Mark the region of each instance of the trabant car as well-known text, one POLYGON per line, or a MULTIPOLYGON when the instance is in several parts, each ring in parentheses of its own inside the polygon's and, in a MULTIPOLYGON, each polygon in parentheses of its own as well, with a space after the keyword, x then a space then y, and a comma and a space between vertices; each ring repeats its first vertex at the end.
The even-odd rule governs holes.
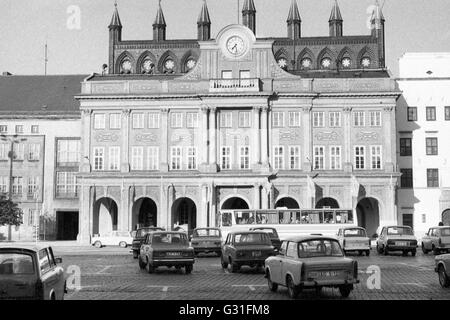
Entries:
POLYGON ((368 256, 370 255, 371 245, 370 239, 367 236, 366 230, 361 227, 346 227, 338 230, 337 237, 342 248, 344 253, 351 252, 358 252, 361 256, 364 252, 368 256))
POLYGON ((140 248, 147 234, 154 231, 165 231, 165 229, 157 227, 142 227, 132 232, 133 236, 132 245, 133 258, 136 259, 138 258, 140 250, 140 248))
POLYGON ((223 268, 225 269, 231 266, 231 272, 234 273, 238 271, 244 265, 252 267, 260 267, 264 266, 265 259, 275 254, 275 249, 272 244, 269 236, 266 232, 260 231, 245 231, 241 232, 232 232, 228 234, 225 242, 222 247, 222 254, 221 263, 223 268))
POLYGON ((265 276, 267 279, 269 289, 274 292, 277 290, 279 285, 286 286, 290 297, 295 298, 304 289, 316 289, 319 293, 322 287, 337 287, 343 297, 348 297, 353 289, 355 284, 359 283, 358 276, 358 265, 356 261, 345 256, 337 239, 329 237, 311 235, 309 236, 299 236, 289 238, 283 241, 280 250, 277 255, 267 258, 265 262, 265 276))
POLYGON ((444 288, 446 288, 450 287, 450 254, 445 254, 443 255, 439 255, 435 257, 435 270, 438 274, 439 281, 440 285, 444 288))
POLYGON ((98 248, 101 248, 105 246, 119 246, 125 249, 128 245, 132 245, 133 238, 130 232, 126 231, 113 231, 105 234, 93 236, 91 240, 91 244, 98 248))
POLYGON ((438 227, 430 228, 426 235, 422 239, 422 250, 424 254, 428 254, 432 250, 435 255, 439 255, 442 252, 450 253, 450 227, 446 226, 447 227, 442 226, 438 227))
POLYGON ((155 269, 161 266, 174 267, 179 270, 184 266, 186 274, 190 274, 193 269, 193 265, 195 260, 194 255, 194 249, 190 247, 187 235, 183 232, 173 232, 160 231, 148 233, 140 249, 139 262, 139 267, 142 269, 146 269, 148 273, 154 273, 155 269))
POLYGON ((267 227, 254 227, 250 228, 250 231, 263 231, 268 233, 273 246, 277 250, 279 250, 281 245, 281 241, 278 234, 276 229, 275 228, 267 227))
POLYGON ((58 264, 62 263, 62 258, 55 258, 51 247, 27 246, 21 246, 7 245, 0 248, 0 299, 50 300, 63 300, 66 292, 66 281, 63 268, 58 264))
POLYGON ((377 253, 387 255, 393 251, 401 251, 405 257, 410 251, 412 256, 416 256, 417 246, 417 240, 415 236, 411 227, 407 226, 387 226, 382 228, 381 232, 377 240, 377 253))
POLYGON ((222 236, 220 228, 196 228, 193 232, 191 239, 191 245, 194 249, 195 254, 204 253, 208 253, 212 252, 221 255, 222 236))

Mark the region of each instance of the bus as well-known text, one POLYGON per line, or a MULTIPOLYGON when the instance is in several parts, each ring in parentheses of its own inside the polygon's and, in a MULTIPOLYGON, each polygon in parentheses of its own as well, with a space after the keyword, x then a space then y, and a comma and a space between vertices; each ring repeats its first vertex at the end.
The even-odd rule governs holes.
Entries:
POLYGON ((252 227, 272 227, 276 229, 282 241, 288 237, 303 234, 320 234, 328 236, 335 236, 339 228, 354 225, 353 210, 323 208, 321 209, 286 209, 264 210, 224 210, 220 211, 219 226, 221 228, 224 240, 229 232, 238 231, 245 231, 252 227))

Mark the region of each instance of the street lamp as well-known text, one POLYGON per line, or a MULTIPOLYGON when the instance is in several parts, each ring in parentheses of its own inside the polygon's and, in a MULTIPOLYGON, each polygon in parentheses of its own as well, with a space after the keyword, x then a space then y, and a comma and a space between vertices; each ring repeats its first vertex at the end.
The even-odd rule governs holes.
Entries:
MULTIPOLYGON (((26 141, 28 139, 24 138, 21 138, 16 134, 12 136, 7 136, 1 133, 0 137, 2 141, 9 142, 10 144, 10 150, 8 153, 8 158, 10 158, 10 162, 9 181, 9 200, 12 201, 12 196, 13 176, 13 171, 14 149, 14 144, 15 144, 26 141)), ((11 241, 12 231, 11 225, 8 225, 8 241, 11 241)))

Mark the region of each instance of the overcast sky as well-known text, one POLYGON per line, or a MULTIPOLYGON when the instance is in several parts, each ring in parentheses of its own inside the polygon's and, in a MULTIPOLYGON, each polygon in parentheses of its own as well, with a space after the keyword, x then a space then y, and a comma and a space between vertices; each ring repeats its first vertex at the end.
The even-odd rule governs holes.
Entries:
MULTIPOLYGON (((108 63, 108 27, 114 7, 114 0, 0 0, 0 72, 8 71, 14 74, 44 74, 44 43, 48 41, 48 74, 87 74, 100 71, 103 63, 108 63), (79 10, 81 19, 76 18, 79 10)), ((450 26, 448 18, 450 13, 450 0, 386 0, 383 10, 386 20, 387 64, 394 74, 398 75, 398 58, 405 52, 450 52, 450 26)), ((152 24, 155 18, 158 0, 118 0, 119 13, 123 26, 123 40, 152 39, 152 24)), ((203 0, 161 0, 167 24, 167 39, 196 39, 196 22, 203 0)), ((286 21, 291 0, 254 0, 257 11, 257 37, 286 37, 286 21)), ((328 20, 333 0, 298 0, 302 21, 302 36, 328 36, 328 20)), ((367 10, 376 0, 338 0, 344 20, 344 35, 361 35, 371 33, 366 24, 370 16, 367 10)), ((238 0, 207 0, 212 22, 212 38, 227 24, 237 23, 238 0)), ((241 7, 245 0, 240 0, 241 7)))

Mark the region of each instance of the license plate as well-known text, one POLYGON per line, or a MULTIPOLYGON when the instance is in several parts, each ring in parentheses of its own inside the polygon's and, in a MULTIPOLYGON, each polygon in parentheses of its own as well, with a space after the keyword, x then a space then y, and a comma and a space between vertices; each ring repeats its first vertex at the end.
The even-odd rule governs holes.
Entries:
POLYGON ((324 271, 322 272, 312 272, 308 275, 313 278, 326 278, 337 277, 339 274, 339 272, 335 271, 324 271))
POLYGON ((395 242, 396 246, 408 246, 408 242, 395 242))
POLYGON ((253 257, 260 257, 261 255, 261 251, 253 251, 252 254, 253 257))
POLYGON ((179 256, 180 254, 180 252, 168 252, 167 255, 170 256, 179 256))

